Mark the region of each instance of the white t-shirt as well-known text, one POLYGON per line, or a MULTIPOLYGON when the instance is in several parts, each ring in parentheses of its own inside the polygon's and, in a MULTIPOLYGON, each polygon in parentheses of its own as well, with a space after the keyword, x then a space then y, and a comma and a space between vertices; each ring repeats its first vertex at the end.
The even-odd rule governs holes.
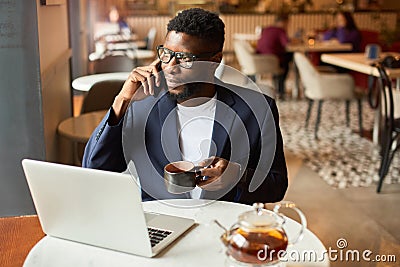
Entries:
MULTIPOLYGON (((217 100, 216 95, 208 101, 200 105, 191 107, 185 106, 178 104, 177 107, 177 120, 180 148, 183 160, 192 162, 196 165, 210 156, 215 156, 213 155, 209 155, 212 141, 212 136, 215 114, 217 100)), ((191 193, 192 198, 200 198, 202 188, 196 187, 191 193)))

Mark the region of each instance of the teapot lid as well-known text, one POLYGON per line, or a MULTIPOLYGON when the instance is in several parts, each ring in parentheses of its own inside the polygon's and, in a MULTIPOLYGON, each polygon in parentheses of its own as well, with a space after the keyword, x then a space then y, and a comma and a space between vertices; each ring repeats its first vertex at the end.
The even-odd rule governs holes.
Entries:
POLYGON ((264 209, 264 203, 253 203, 254 210, 242 213, 239 217, 239 224, 244 227, 248 229, 257 228, 257 229, 266 227, 267 228, 273 227, 281 224, 285 221, 281 216, 269 210, 264 209))

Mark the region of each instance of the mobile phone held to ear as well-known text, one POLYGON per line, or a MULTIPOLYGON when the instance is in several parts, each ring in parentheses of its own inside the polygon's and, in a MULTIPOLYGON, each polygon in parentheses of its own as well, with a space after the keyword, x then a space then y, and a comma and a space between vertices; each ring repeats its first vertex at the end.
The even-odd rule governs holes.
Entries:
POLYGON ((159 75, 160 83, 158 87, 155 83, 154 94, 154 96, 158 96, 161 90, 167 90, 167 86, 163 70, 161 68, 161 60, 156 66, 159 75))

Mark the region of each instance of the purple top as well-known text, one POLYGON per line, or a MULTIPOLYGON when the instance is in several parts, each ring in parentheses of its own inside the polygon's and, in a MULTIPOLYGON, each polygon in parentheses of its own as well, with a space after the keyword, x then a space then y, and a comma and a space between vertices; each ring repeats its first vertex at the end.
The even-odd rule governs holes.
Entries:
POLYGON ((257 44, 257 53, 266 54, 273 54, 277 56, 281 59, 286 53, 286 48, 285 48, 289 41, 286 31, 283 28, 274 26, 269 26, 271 27, 263 28, 261 36, 257 44))
POLYGON ((349 30, 343 27, 342 28, 338 28, 330 30, 324 33, 323 40, 328 40, 333 38, 337 38, 338 39, 340 43, 351 43, 353 47, 352 52, 358 52, 360 51, 361 39, 361 35, 359 31, 357 30, 349 30))

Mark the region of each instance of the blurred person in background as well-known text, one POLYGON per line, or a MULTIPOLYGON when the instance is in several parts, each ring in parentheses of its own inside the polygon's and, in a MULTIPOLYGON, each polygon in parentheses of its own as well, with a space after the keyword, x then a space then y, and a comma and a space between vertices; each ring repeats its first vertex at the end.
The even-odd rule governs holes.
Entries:
POLYGON ((289 43, 289 39, 287 33, 287 29, 289 18, 287 14, 282 13, 278 14, 273 25, 265 28, 262 31, 261 36, 257 44, 257 53, 264 54, 272 54, 277 56, 279 60, 281 69, 283 70, 283 73, 278 75, 274 75, 273 79, 277 85, 280 99, 284 99, 285 95, 285 82, 289 69, 289 64, 292 59, 293 54, 286 51, 286 47, 289 43))
POLYGON ((352 52, 360 52, 361 34, 357 27, 353 18, 352 13, 348 12, 341 11, 336 14, 335 21, 336 25, 331 29, 324 33, 323 40, 327 40, 336 39, 341 43, 351 43, 353 47, 352 52))
POLYGON ((109 22, 114 23, 118 23, 120 29, 120 33, 128 35, 131 33, 130 27, 124 19, 122 19, 116 6, 111 6, 110 9, 108 16, 109 18, 109 22))

